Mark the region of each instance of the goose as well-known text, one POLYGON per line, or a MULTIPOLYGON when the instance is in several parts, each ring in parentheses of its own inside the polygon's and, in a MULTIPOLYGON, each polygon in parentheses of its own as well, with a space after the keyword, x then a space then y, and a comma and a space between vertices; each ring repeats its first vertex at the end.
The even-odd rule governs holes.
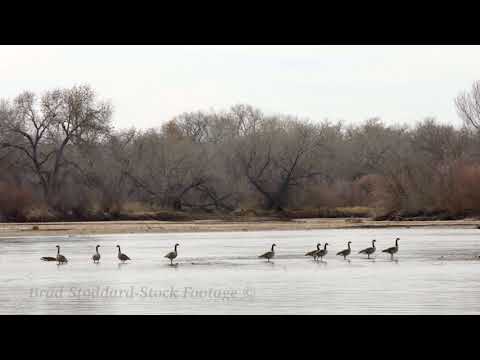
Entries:
POLYGON ((350 255, 351 251, 351 246, 350 248, 351 241, 348 241, 348 248, 341 251, 337 253, 337 256, 340 255, 344 257, 344 261, 346 258, 346 257, 350 255))
POLYGON ((130 260, 132 260, 125 254, 121 253, 121 250, 119 245, 115 246, 118 248, 118 259, 124 263, 125 261, 130 260))
POLYGON ((271 249, 271 251, 269 251, 259 256, 259 258, 265 258, 269 262, 271 258, 273 258, 275 255, 274 248, 276 245, 277 244, 272 244, 271 249))
POLYGON ((317 249, 306 253, 305 256, 313 256, 314 260, 316 260, 317 254, 320 250, 320 248, 321 244, 319 242, 317 245, 317 249))
POLYGON ((56 261, 56 257, 51 257, 47 256, 45 257, 41 257, 41 260, 44 261, 56 261))
POLYGON ((168 253, 165 257, 166 258, 170 259, 171 263, 172 266, 173 264, 173 259, 175 259, 176 258, 178 254, 177 252, 177 248, 179 245, 177 242, 174 247, 174 251, 168 253))
POLYGON ((56 260, 58 263, 58 264, 67 263, 68 261, 66 257, 60 254, 60 246, 58 245, 56 245, 57 249, 57 253, 56 260))
POLYGON ((327 255, 328 251, 327 250, 327 245, 330 245, 327 243, 324 244, 324 249, 318 251, 317 254, 317 259, 320 258, 322 262, 323 257, 327 255))
POLYGON ((98 249, 100 246, 101 245, 97 245, 96 248, 96 252, 92 257, 94 263, 98 263, 101 257, 99 252, 98 249))
POLYGON ((382 250, 382 252, 390 254, 392 261, 393 259, 393 255, 398 252, 398 242, 400 239, 401 238, 396 238, 395 242, 395 246, 382 250))
MULTIPOLYGON (((41 260, 44 261, 57 261, 57 257, 45 256, 46 257, 41 257, 41 260)), ((58 254, 58 251, 57 252, 58 254)))
POLYGON ((370 259, 370 255, 374 253, 376 249, 375 244, 376 240, 373 240, 372 243, 372 247, 369 247, 364 249, 359 252, 359 254, 366 254, 368 255, 368 259, 370 259))

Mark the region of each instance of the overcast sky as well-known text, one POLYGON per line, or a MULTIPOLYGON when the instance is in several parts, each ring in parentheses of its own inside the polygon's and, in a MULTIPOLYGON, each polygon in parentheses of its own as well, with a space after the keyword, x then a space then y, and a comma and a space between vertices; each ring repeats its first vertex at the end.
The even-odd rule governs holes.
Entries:
POLYGON ((480 80, 480 46, 258 46, 0 46, 0 98, 11 98, 26 89, 41 92, 48 89, 86 83, 94 87, 102 98, 110 99, 115 107, 114 123, 117 128, 138 127, 157 127, 174 116, 186 111, 224 109, 236 103, 246 103, 259 107, 266 113, 286 113, 316 120, 344 120, 350 123, 360 122, 370 117, 380 117, 389 123, 413 123, 431 115, 444 123, 461 124, 452 102, 459 92, 470 88, 473 81, 480 80))

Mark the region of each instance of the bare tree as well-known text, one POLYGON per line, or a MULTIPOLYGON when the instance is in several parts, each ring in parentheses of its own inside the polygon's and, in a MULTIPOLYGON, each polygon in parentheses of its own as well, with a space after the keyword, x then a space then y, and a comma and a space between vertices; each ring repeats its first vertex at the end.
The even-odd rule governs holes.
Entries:
POLYGON ((237 157, 244 170, 245 175, 250 183, 265 199, 265 205, 266 209, 281 210, 287 205, 289 193, 292 187, 300 186, 304 180, 321 175, 314 157, 315 150, 319 148, 319 134, 318 127, 289 118, 284 119, 272 118, 265 118, 259 127, 250 127, 250 134, 237 144, 237 157))
MULTIPOLYGON (((361 124, 346 127, 343 123, 316 122, 284 115, 267 116, 251 105, 240 104, 223 111, 183 113, 155 129, 118 131, 111 131, 111 105, 98 99, 91 87, 83 86, 49 91, 38 97, 30 92, 24 92, 11 101, 0 100, 0 197, 10 202, 9 213, 21 217, 25 206, 17 212, 14 203, 34 204, 50 213, 70 213, 73 218, 81 218, 96 211, 113 215, 127 209, 166 209, 228 212, 240 208, 261 208, 275 211, 360 205, 374 207, 393 216, 426 212, 445 211, 456 214, 480 212, 478 201, 480 194, 476 187, 480 179, 480 136, 480 82, 476 82, 470 93, 461 94, 455 101, 459 113, 467 125, 460 129, 428 119, 413 126, 389 126, 379 119, 371 119, 361 124)), ((0 207, 0 216, 5 217, 5 207, 0 207)))
POLYGON ((27 159, 28 168, 36 175, 41 185, 45 199, 50 205, 54 205, 55 195, 60 185, 61 173, 64 168, 75 165, 65 156, 68 146, 94 140, 110 130, 111 106, 107 103, 97 101, 95 93, 89 86, 76 86, 70 89, 60 89, 47 92, 39 100, 32 92, 25 92, 16 98, 13 103, 3 102, 0 111, 0 120, 5 133, 0 142, 0 147, 16 149, 21 152, 27 159))
POLYGON ((480 129, 480 80, 473 83, 470 93, 465 92, 459 95, 455 100, 455 104, 459 115, 463 119, 467 126, 472 126, 477 129, 480 129))

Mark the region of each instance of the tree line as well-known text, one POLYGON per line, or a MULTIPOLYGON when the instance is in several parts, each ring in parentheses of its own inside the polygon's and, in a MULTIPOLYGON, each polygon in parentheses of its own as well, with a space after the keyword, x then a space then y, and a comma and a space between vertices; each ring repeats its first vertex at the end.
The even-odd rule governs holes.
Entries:
POLYGON ((374 118, 357 125, 347 125, 341 122, 315 121, 282 114, 265 114, 259 109, 243 103, 222 111, 184 113, 157 127, 146 130, 135 129, 117 130, 112 125, 112 104, 101 99, 90 86, 56 89, 40 94, 25 92, 15 98, 0 100, 0 220, 22 220, 114 218, 142 213, 154 214, 160 211, 179 213, 241 214, 245 209, 269 214, 321 214, 314 209, 365 208, 379 218, 438 215, 460 217, 480 213, 480 82, 476 82, 470 91, 461 94, 453 101, 465 126, 458 128, 428 118, 414 125, 387 125, 380 119, 374 118))

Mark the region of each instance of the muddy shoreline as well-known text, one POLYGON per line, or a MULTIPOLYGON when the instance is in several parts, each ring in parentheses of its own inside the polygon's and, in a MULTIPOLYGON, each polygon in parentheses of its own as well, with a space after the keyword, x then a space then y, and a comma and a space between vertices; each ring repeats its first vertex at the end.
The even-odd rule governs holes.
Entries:
POLYGON ((139 221, 73 222, 29 223, 0 223, 0 237, 23 236, 68 235, 111 234, 140 233, 167 233, 190 232, 216 232, 221 231, 225 232, 238 231, 301 230, 333 229, 356 228, 390 228, 433 227, 480 228, 480 219, 422 221, 377 221, 365 219, 352 219, 340 218, 328 219, 322 218, 320 219, 298 219, 287 221, 283 221, 268 219, 259 220, 257 219, 237 221, 212 220, 180 221, 139 221))

